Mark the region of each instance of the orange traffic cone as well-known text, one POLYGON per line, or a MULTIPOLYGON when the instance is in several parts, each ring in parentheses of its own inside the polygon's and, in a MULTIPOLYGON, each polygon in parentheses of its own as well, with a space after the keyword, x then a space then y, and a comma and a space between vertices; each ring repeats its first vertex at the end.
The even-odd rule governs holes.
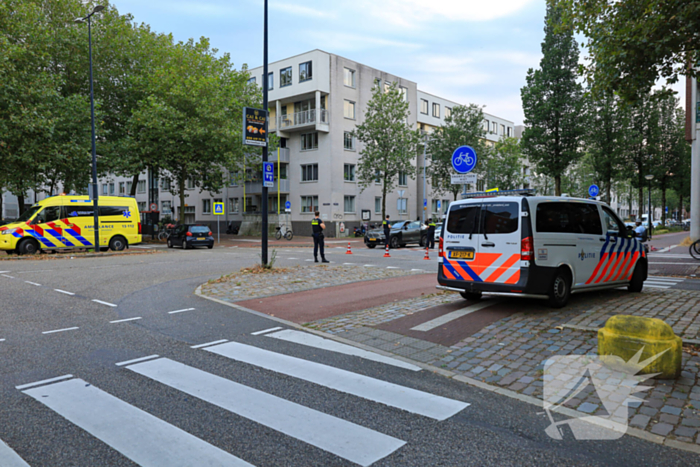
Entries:
POLYGON ((424 260, 430 260, 429 255, 429 248, 427 247, 426 246, 425 255, 423 259, 424 260))
POLYGON ((385 249, 385 253, 383 257, 391 257, 389 253, 389 245, 387 244, 385 249))
POLYGON ((350 242, 348 242, 348 247, 346 253, 348 255, 352 255, 351 246, 350 242))

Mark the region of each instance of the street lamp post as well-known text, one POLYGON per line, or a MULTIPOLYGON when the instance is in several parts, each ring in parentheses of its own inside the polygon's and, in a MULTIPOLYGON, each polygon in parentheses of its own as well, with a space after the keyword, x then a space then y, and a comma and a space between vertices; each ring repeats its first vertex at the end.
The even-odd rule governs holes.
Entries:
POLYGON ((75 23, 84 23, 86 20, 88 24, 89 52, 89 78, 90 96, 91 118, 91 124, 92 164, 92 189, 93 205, 94 227, 94 248, 95 252, 99 252, 99 222, 98 199, 99 195, 97 185, 96 141, 95 126, 94 101, 93 80, 92 52, 91 35, 91 17, 95 14, 103 10, 105 7, 101 5, 96 5, 90 14, 82 18, 76 18, 75 23))
POLYGON ((649 184, 648 191, 649 191, 648 198, 648 219, 649 237, 651 237, 652 229, 652 216, 651 193, 651 181, 652 181, 654 177, 653 173, 645 176, 646 180, 648 180, 649 184))
MULTIPOLYGON (((264 0, 264 27, 263 50, 263 83, 262 87, 263 95, 263 107, 266 117, 265 121, 266 139, 268 134, 267 131, 269 123, 268 100, 268 86, 269 82, 268 75, 268 0, 264 0)), ((262 239, 261 256, 262 264, 265 268, 268 263, 268 190, 263 182, 261 203, 262 215, 262 239)), ((266 143, 262 148, 262 159, 263 163, 268 162, 268 148, 266 143)))

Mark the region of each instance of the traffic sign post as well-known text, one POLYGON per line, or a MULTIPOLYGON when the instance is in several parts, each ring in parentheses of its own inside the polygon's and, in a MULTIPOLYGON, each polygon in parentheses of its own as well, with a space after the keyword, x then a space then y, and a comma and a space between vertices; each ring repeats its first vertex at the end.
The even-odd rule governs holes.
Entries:
POLYGON ((272 188, 274 184, 274 167, 272 162, 263 162, 263 186, 267 188, 272 188))
POLYGON ((457 173, 464 174, 471 172, 476 167, 477 161, 477 155, 473 148, 466 146, 461 146, 453 152, 451 160, 453 168, 457 173))
POLYGON ((285 206, 285 211, 287 212, 291 212, 291 203, 290 201, 286 201, 285 206))
POLYGON ((598 186, 594 184, 590 186, 588 190, 588 193, 591 198, 594 198, 598 196, 600 191, 598 186))
POLYGON ((217 216, 217 238, 219 245, 220 243, 220 216, 223 216, 225 213, 224 203, 222 202, 214 202, 213 205, 214 211, 214 215, 217 216))

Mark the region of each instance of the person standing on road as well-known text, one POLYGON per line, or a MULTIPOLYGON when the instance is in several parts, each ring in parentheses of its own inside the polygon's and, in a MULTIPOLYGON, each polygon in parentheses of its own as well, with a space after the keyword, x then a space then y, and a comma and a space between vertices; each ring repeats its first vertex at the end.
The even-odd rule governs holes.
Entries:
POLYGON ((427 236, 426 247, 430 249, 433 249, 435 245, 435 235, 436 225, 432 218, 430 218, 427 223, 428 227, 427 232, 427 236))
POLYGON ((323 232, 325 229, 325 224, 320 218, 320 212, 316 210, 314 219, 312 221, 312 234, 314 242, 314 259, 318 264, 318 251, 320 248, 320 253, 323 263, 329 263, 329 261, 325 259, 324 248, 324 236, 323 232))
POLYGON ((388 246, 390 242, 390 234, 391 228, 389 218, 391 217, 387 214, 386 217, 382 224, 385 237, 385 246, 388 246))

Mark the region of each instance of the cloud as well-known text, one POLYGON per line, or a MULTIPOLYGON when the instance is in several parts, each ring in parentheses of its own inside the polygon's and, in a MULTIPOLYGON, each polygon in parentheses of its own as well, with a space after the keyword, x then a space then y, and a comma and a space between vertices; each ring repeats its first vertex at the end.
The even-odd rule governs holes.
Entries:
POLYGON ((270 2, 269 8, 291 14, 296 16, 322 18, 337 18, 336 13, 327 8, 314 8, 300 5, 296 3, 276 2, 270 2))
POLYGON ((415 50, 423 47, 418 44, 398 40, 386 39, 359 34, 344 33, 336 32, 331 35, 328 31, 310 30, 305 33, 306 40, 312 48, 319 48, 332 53, 350 52, 380 47, 395 47, 404 50, 415 50))

